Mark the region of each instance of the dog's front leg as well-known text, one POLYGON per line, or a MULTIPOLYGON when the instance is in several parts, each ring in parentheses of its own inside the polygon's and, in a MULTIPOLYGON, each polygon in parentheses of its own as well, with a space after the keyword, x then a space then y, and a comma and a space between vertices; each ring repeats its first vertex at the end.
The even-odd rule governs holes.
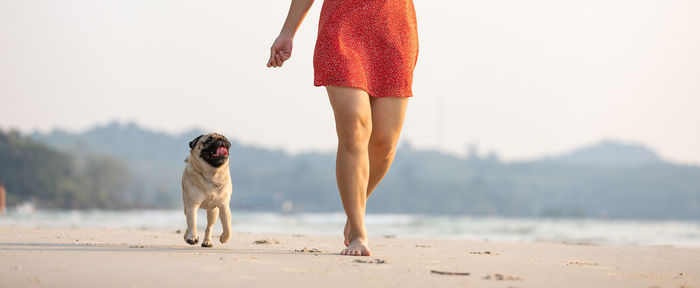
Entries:
POLYGON ((219 215, 219 210, 218 206, 213 208, 207 210, 207 225, 205 230, 205 234, 204 238, 202 242, 202 247, 211 247, 213 246, 211 242, 213 228, 217 220, 217 216, 219 215))
POLYGON ((185 213, 187 220, 187 230, 184 236, 186 243, 193 245, 197 244, 199 240, 197 236, 197 229, 196 225, 197 221, 197 209, 200 207, 197 205, 190 205, 185 207, 185 213))
POLYGON ((223 232, 220 238, 220 242, 222 243, 226 243, 229 239, 231 235, 231 229, 232 231, 231 222, 231 213, 230 208, 228 203, 226 203, 226 204, 219 207, 219 214, 222 224, 223 232))

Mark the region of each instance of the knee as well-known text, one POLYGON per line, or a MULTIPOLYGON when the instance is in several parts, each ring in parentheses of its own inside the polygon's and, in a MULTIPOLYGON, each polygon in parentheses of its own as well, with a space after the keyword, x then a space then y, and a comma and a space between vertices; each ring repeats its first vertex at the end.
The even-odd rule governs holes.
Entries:
POLYGON ((345 122, 341 127, 337 127, 338 137, 338 145, 340 150, 356 155, 361 153, 367 151, 371 132, 371 124, 370 119, 366 119, 362 117, 358 117, 353 120, 345 122))
POLYGON ((396 151, 396 147, 398 139, 392 135, 383 135, 380 133, 376 133, 378 134, 373 135, 369 143, 369 150, 373 155, 381 157, 383 159, 389 159, 395 155, 396 151))
POLYGON ((219 205, 216 207, 217 213, 218 215, 222 215, 226 214, 229 210, 230 209, 227 202, 224 204, 219 205))

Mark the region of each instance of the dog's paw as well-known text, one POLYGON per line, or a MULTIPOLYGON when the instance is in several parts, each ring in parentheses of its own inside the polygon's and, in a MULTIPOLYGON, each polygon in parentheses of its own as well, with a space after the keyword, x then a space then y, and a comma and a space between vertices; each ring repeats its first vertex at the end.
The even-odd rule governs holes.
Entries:
POLYGON ((194 239, 185 239, 186 243, 191 244, 189 245, 194 245, 198 243, 199 242, 199 238, 198 237, 194 239))
POLYGON ((210 240, 204 240, 201 245, 203 247, 209 248, 213 246, 210 240))
POLYGON ((220 242, 222 243, 226 243, 230 238, 230 233, 228 233, 224 232, 220 237, 220 242))

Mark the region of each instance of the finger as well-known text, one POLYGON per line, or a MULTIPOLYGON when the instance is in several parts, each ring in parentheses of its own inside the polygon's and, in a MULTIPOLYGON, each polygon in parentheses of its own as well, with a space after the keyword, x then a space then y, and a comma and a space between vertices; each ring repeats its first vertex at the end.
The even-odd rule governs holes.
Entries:
POLYGON ((271 48, 270 57, 267 64, 267 67, 273 67, 274 65, 274 57, 276 53, 277 52, 273 49, 275 48, 271 48))
POLYGON ((280 59, 278 54, 276 54, 275 53, 274 60, 276 67, 281 67, 282 63, 281 59, 280 59))
POLYGON ((282 56, 279 54, 278 53, 275 57, 280 67, 283 65, 284 60, 282 60, 282 56))

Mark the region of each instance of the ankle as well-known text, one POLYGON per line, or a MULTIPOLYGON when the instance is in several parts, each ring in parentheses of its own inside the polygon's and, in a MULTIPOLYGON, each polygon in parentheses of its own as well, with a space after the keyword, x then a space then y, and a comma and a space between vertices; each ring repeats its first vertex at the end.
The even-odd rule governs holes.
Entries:
POLYGON ((352 228, 349 234, 348 232, 348 240, 352 241, 357 240, 359 240, 365 242, 368 240, 367 233, 362 229, 364 231, 353 231, 353 229, 352 228))

